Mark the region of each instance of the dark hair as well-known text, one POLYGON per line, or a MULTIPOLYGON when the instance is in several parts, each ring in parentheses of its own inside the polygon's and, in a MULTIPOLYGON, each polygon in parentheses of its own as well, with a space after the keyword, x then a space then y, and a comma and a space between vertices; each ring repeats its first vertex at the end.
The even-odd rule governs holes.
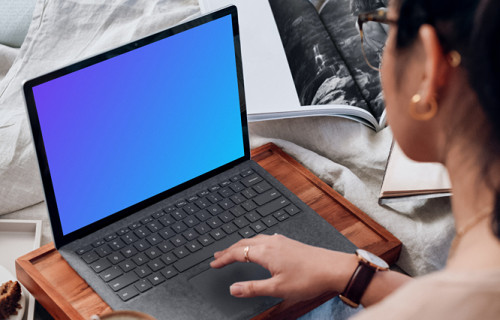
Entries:
POLYGON ((410 47, 417 37, 420 26, 427 24, 433 25, 445 53, 454 50, 458 51, 462 56, 462 65, 466 71, 469 85, 475 92, 491 128, 487 141, 488 147, 483 156, 483 176, 492 188, 496 188, 496 195, 493 222, 493 230, 497 237, 500 238, 500 192, 497 181, 491 181, 500 177, 492 177, 490 168, 500 155, 500 0, 399 0, 396 4, 399 9, 398 32, 396 40, 396 49, 404 49, 410 47))

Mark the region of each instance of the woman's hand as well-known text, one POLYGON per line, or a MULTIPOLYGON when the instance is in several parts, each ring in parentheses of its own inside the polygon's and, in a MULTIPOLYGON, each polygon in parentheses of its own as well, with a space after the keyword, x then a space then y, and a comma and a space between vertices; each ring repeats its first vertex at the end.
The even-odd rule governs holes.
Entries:
POLYGON ((227 249, 214 254, 215 259, 210 266, 214 268, 220 268, 237 261, 246 262, 245 247, 249 247, 247 256, 250 261, 258 264, 269 270, 272 276, 268 279, 235 283, 230 288, 231 294, 236 297, 271 296, 282 298, 290 303, 311 299, 324 293, 334 291, 338 292, 343 290, 357 264, 357 258, 352 254, 337 252, 304 244, 281 235, 259 235, 253 238, 241 240, 227 249))

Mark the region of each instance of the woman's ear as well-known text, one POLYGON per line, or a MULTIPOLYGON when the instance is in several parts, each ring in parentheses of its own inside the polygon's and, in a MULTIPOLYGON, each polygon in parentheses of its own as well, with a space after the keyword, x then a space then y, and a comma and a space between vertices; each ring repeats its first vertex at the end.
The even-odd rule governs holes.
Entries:
POLYGON ((446 83, 446 76, 449 65, 445 56, 437 34, 433 26, 425 24, 420 27, 418 36, 423 50, 423 55, 422 59, 423 65, 423 76, 420 85, 419 92, 424 103, 429 103, 432 99, 436 99, 440 88, 446 83))

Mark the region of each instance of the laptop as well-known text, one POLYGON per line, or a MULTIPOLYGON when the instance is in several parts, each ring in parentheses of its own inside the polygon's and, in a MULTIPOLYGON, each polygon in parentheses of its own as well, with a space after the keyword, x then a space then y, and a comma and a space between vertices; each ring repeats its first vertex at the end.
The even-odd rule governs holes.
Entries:
POLYGON ((114 309, 142 310, 158 319, 248 319, 279 303, 279 299, 268 297, 238 299, 229 295, 229 286, 236 281, 271 277, 268 271, 253 263, 236 263, 218 270, 209 268, 213 253, 226 248, 241 239, 260 234, 278 233, 309 244, 352 253, 356 247, 250 158, 249 142, 236 6, 231 6, 179 25, 25 82, 24 91, 56 248, 77 273, 114 309))

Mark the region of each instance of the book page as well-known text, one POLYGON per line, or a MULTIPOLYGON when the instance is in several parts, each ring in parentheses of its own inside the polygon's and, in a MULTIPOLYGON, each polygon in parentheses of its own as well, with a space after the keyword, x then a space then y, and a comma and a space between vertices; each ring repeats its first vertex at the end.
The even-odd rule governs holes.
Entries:
POLYGON ((198 0, 203 14, 233 4, 237 6, 239 19, 243 70, 247 110, 247 114, 261 114, 271 112, 278 112, 300 106, 299 101, 290 70, 268 0, 198 0))
POLYGON ((398 145, 394 143, 388 162, 384 179, 381 190, 381 197, 402 196, 449 192, 451 191, 451 183, 446 168, 442 165, 438 163, 426 163, 413 161, 406 156, 398 145))

